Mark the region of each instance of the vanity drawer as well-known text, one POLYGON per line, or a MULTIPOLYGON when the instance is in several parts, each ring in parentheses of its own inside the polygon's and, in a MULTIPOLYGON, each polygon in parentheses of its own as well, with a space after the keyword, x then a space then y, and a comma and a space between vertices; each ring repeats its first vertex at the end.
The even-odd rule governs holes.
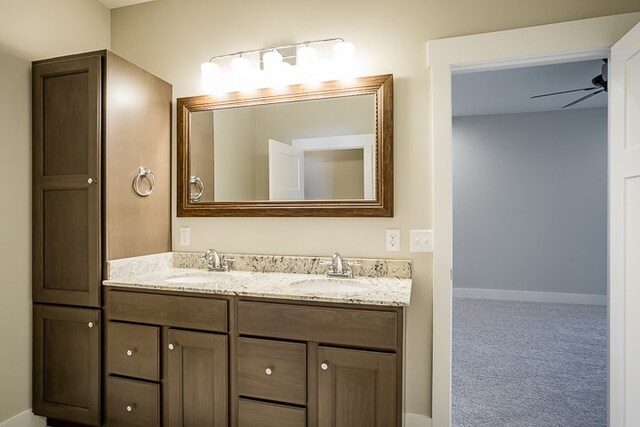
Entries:
POLYGON ((306 427, 306 410, 303 408, 290 407, 283 405, 259 402, 243 399, 239 399, 238 404, 239 411, 238 418, 238 427, 271 427, 275 426, 282 427, 306 427))
POLYGON ((262 336, 303 341, 309 341, 395 350, 398 344, 398 317, 396 312, 380 311, 365 309, 338 308, 243 301, 238 301, 238 330, 240 334, 262 336))
POLYGON ((227 332, 227 301, 222 299, 206 298, 134 292, 111 290, 107 294, 106 310, 109 319, 153 324, 201 330, 221 332, 227 332))
POLYGON ((110 376, 107 380, 106 421, 106 426, 113 427, 160 427, 160 385, 141 381, 118 379, 110 376))
POLYGON ((238 341, 238 393, 244 396, 304 405, 306 404, 306 345, 301 343, 293 343, 240 337, 238 341))
POLYGON ((107 326, 107 369, 109 373, 122 375, 156 381, 160 380, 159 353, 160 331, 158 327, 137 325, 113 322, 109 322, 107 326))

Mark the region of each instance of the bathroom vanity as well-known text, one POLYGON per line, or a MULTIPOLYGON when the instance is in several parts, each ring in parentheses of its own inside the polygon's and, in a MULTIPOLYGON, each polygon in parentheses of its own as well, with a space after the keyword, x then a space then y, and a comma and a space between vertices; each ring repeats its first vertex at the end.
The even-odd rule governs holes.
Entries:
POLYGON ((241 271, 208 273, 204 270, 172 267, 152 272, 108 280, 104 288, 105 344, 106 426, 283 426, 402 426, 402 359, 404 307, 410 302, 411 279, 385 278, 328 279, 321 275, 241 271), (326 291, 317 292, 318 286, 325 286, 326 291))
MULTIPOLYGON (((235 426, 401 426, 402 410, 403 322, 411 291, 411 261, 361 259, 353 269, 357 278, 328 279, 323 258, 235 255, 234 271, 208 273, 198 253, 171 253, 171 85, 106 50, 33 62, 33 411, 54 427, 102 426, 235 426)), ((177 216, 282 216, 393 217, 393 79, 391 75, 360 77, 349 84, 326 81, 316 86, 294 85, 276 93, 265 88, 254 94, 232 93, 224 97, 202 96, 177 99, 177 216), (237 113, 255 115, 308 110, 300 116, 316 121, 281 129, 256 141, 244 141, 261 153, 275 136, 326 166, 347 156, 352 177, 337 193, 326 194, 316 187, 294 199, 267 189, 267 163, 252 171, 237 164, 254 159, 237 156, 241 125, 231 125, 237 113), (334 128, 339 119, 344 135, 309 134, 308 129, 334 128), (242 189, 225 187, 225 183, 246 183, 242 189), (234 175, 253 172, 257 179, 234 175), (231 168, 216 167, 212 159, 231 168), (210 132, 227 128, 230 134, 210 132)), ((335 178, 320 168, 307 178, 308 184, 335 178)), ((297 174, 297 188, 304 188, 304 176, 297 174)), ((276 148, 270 161, 283 160, 276 148)), ((282 164, 281 175, 290 176, 282 164)), ((291 125, 293 120, 274 120, 291 125)))

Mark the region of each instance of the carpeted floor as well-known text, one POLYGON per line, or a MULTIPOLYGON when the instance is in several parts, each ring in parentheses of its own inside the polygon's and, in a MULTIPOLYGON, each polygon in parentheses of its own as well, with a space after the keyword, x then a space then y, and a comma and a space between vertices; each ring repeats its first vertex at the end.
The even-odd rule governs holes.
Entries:
POLYGON ((581 427, 606 426, 607 400, 607 319, 605 306, 557 304, 453 298, 453 427, 581 427))

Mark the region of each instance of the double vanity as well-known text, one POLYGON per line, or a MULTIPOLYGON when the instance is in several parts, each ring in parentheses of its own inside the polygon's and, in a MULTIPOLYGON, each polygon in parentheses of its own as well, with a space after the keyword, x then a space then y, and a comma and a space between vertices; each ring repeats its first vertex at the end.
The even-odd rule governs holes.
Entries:
POLYGON ((308 426, 400 426, 402 410, 402 373, 403 315, 411 294, 410 261, 360 260, 359 273, 371 275, 352 278, 333 278, 316 272, 329 270, 326 259, 313 258, 234 255, 236 266, 248 269, 210 272, 203 268, 188 268, 203 263, 202 254, 171 253, 109 262, 110 279, 104 281, 106 424, 110 426, 210 425, 303 427, 308 426))

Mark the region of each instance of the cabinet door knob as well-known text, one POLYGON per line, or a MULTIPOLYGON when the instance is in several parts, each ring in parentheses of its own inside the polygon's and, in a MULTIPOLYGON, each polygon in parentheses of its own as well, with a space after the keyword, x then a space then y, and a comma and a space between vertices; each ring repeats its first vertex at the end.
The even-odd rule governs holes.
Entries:
POLYGON ((175 346, 173 344, 169 344, 168 346, 169 350, 174 350, 175 346))
POLYGON ((88 181, 87 179, 88 184, 97 184, 98 181, 96 180, 98 179, 88 178, 88 181))
POLYGON ((134 404, 129 404, 131 405, 127 405, 126 408, 127 412, 132 412, 136 405, 134 404))
POLYGON ((135 348, 133 349, 127 349, 126 351, 126 355, 130 357, 135 353, 136 349, 135 348))
POLYGON ((93 328, 94 326, 94 322, 90 322, 92 321, 88 322, 88 326, 89 328, 93 328))
POLYGON ((265 369, 265 371, 266 375, 271 376, 273 372, 273 368, 271 367, 269 367, 265 369))
POLYGON ((323 371, 329 370, 328 369, 328 364, 329 363, 325 362, 320 365, 320 366, 323 371))

